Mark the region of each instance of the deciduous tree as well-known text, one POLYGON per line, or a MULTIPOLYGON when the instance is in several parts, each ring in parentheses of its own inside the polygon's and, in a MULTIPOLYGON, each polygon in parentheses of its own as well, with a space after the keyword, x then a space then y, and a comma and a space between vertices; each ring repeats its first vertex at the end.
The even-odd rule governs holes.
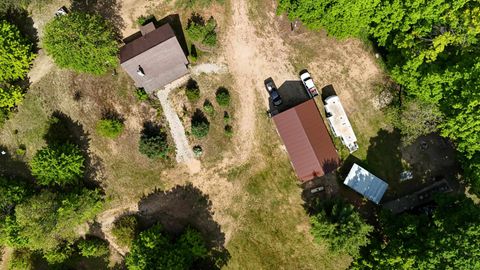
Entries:
POLYGON ((35 55, 32 51, 32 44, 22 35, 17 27, 4 20, 0 20, 0 83, 9 82, 24 78, 35 56, 35 55))
POLYGON ((104 74, 110 69, 114 68, 118 63, 117 55, 118 51, 118 45, 115 39, 115 35, 111 25, 100 16, 75 12, 66 15, 57 17, 46 25, 43 41, 45 49, 52 57, 57 65, 63 68, 69 68, 81 72, 96 74, 104 74))

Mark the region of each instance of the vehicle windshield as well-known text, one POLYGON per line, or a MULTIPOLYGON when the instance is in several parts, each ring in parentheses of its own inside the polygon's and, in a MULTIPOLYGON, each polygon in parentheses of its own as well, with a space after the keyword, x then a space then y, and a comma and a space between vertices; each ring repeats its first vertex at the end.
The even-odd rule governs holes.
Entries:
POLYGON ((308 79, 305 83, 308 88, 314 88, 315 86, 312 79, 308 79))

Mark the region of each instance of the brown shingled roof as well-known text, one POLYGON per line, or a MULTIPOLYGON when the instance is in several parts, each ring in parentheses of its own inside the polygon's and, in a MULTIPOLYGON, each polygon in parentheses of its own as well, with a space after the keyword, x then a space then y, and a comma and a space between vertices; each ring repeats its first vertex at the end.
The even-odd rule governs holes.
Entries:
POLYGON ((285 145, 292 164, 298 177, 302 181, 309 181, 316 177, 322 176, 335 170, 339 165, 340 160, 329 134, 314 100, 312 99, 274 116, 273 119, 277 127, 277 129, 285 145))
POLYGON ((142 36, 127 44, 123 46, 120 50, 120 62, 122 63, 142 53, 163 42, 175 36, 174 32, 170 25, 167 23, 152 31, 143 36, 142 36))

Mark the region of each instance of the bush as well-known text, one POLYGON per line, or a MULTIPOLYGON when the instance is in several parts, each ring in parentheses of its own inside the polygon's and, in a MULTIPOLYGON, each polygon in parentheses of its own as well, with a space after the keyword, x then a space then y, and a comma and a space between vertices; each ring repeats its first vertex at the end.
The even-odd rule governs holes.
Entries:
POLYGON ((43 254, 43 256, 49 264, 59 264, 64 262, 68 259, 73 255, 74 251, 71 245, 67 244, 66 245, 60 246, 48 251, 43 254))
POLYGON ((68 16, 59 16, 47 24, 44 32, 43 43, 46 50, 52 57, 57 65, 63 68, 69 68, 79 72, 95 74, 103 74, 118 65, 118 46, 112 26, 104 19, 98 15, 71 12, 68 16))
POLYGON ((188 22, 186 32, 189 37, 193 40, 209 46, 215 46, 217 41, 216 26, 216 22, 212 16, 205 24, 204 20, 198 13, 193 13, 190 18, 188 22))
POLYGON ((88 239, 83 239, 78 242, 77 246, 79 250, 80 255, 81 255, 87 258, 96 257, 103 257, 108 255, 110 251, 109 252, 109 247, 107 243, 104 241, 98 238, 90 238, 88 239))
MULTIPOLYGON (((32 51, 32 45, 25 37, 21 35, 20 30, 14 25, 4 20, 0 20, 0 73, 0 82, 6 82, 13 81, 24 78, 29 69, 32 62, 36 55, 32 51)), ((1 90, 0 95, 1 97, 1 90)))
POLYGON ((11 85, 12 86, 1 87, 1 84, 0 87, 0 113, 4 115, 6 119, 8 115, 12 108, 13 108, 19 105, 22 101, 24 96, 24 92, 23 91, 20 87, 11 85))
POLYGON ((78 179, 82 177, 84 172, 84 162, 85 160, 78 146, 70 143, 66 143, 61 145, 48 146, 41 149, 37 152, 30 162, 31 172, 39 184, 44 186, 53 185, 53 184, 63 186, 76 183, 78 179))
POLYGON ((143 154, 150 158, 166 158, 170 151, 170 147, 167 140, 167 136, 164 134, 159 134, 159 135, 151 137, 146 136, 142 135, 140 140, 139 147, 139 151, 143 154))
POLYGON ((192 79, 188 79, 190 80, 188 81, 185 89, 185 93, 189 101, 193 103, 194 102, 198 101, 200 97, 200 90, 196 81, 192 79))
POLYGON ((232 137, 233 135, 233 128, 232 126, 227 124, 224 128, 224 132, 227 137, 232 137))
POLYGON ((230 95, 229 91, 225 88, 224 87, 220 87, 216 92, 216 99, 217 103, 221 106, 226 107, 230 105, 230 95))
POLYGON ((145 16, 146 15, 141 15, 141 16, 137 18, 137 24, 141 26, 142 26, 152 21, 155 17, 153 15, 149 15, 145 16))
POLYGON ((202 138, 206 136, 208 133, 210 124, 205 116, 201 110, 197 109, 193 116, 192 115, 191 124, 191 132, 194 136, 198 138, 202 138))
POLYGON ((32 257, 32 252, 28 250, 15 250, 12 255, 8 262, 8 269, 11 270, 26 270, 35 269, 33 268, 32 257))
POLYGON ((113 138, 112 139, 116 138, 122 133, 124 129, 124 125, 120 120, 114 119, 102 119, 97 123, 96 130, 99 135, 109 138, 113 138))
POLYGON ((224 123, 227 124, 230 122, 231 118, 230 114, 226 111, 224 111, 224 115, 223 120, 224 118, 224 123))
POLYGON ((112 233, 115 238, 117 243, 124 247, 130 248, 135 237, 137 233, 138 220, 137 220, 136 216, 132 215, 124 216, 119 218, 119 219, 115 221, 114 226, 112 230, 112 233))
POLYGON ((204 111, 209 115, 211 116, 215 114, 215 110, 212 103, 207 99, 204 102, 203 107, 204 111))
POLYGON ((148 100, 149 97, 145 90, 142 88, 138 88, 135 90, 135 94, 138 100, 140 101, 144 101, 148 100))

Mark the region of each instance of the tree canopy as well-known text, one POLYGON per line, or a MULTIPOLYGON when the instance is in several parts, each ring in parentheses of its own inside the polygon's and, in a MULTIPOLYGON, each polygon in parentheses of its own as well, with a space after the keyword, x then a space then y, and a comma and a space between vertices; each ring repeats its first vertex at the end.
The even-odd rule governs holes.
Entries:
POLYGON ((17 231, 17 238, 25 240, 25 246, 33 250, 52 251, 66 241, 72 243, 78 236, 77 227, 83 223, 91 221, 95 216, 102 209, 103 201, 102 197, 97 190, 90 190, 84 189, 79 191, 66 194, 59 194, 48 191, 43 191, 39 194, 34 196, 19 204, 15 209, 15 224, 17 231))
POLYGON ((82 177, 84 170, 84 163, 85 159, 82 154, 78 146, 70 143, 65 143, 63 144, 44 147, 38 151, 30 162, 31 171, 33 176, 36 177, 38 184, 47 186, 56 184, 62 186, 69 184, 75 183, 82 177))
POLYGON ((35 56, 32 50, 32 45, 20 32, 16 26, 4 20, 0 20, 0 66, 2 67, 0 70, 0 83, 18 80, 24 78, 35 56))
POLYGON ((45 32, 43 40, 44 46, 47 51, 52 57, 57 65, 63 68, 69 68, 80 72, 96 74, 103 74, 117 65, 118 61, 117 56, 118 50, 118 46, 112 26, 100 16, 75 12, 73 12, 65 16, 59 16, 47 24, 45 28, 45 32))
POLYGON ((385 241, 377 241, 362 252, 362 257, 354 263, 353 269, 480 269, 480 226, 480 209, 471 199, 464 197, 443 197, 437 199, 439 206, 431 216, 424 214, 419 215, 403 214, 396 216, 385 214, 381 220, 385 241))
POLYGON ((205 246, 204 241, 199 232, 192 228, 188 227, 183 234, 176 239, 174 239, 163 231, 161 225, 156 225, 151 228, 140 233, 138 237, 134 240, 132 247, 126 258, 126 264, 129 270, 156 269, 189 269, 196 260, 204 257, 209 253, 205 246))
POLYGON ((352 205, 345 203, 342 201, 336 201, 323 203, 316 207, 321 210, 310 217, 311 228, 311 232, 316 242, 321 244, 326 243, 330 250, 336 252, 347 253, 355 258, 359 254, 360 247, 365 246, 370 242, 369 238, 369 234, 374 229, 364 221, 352 205))
POLYGON ((438 126, 442 135, 451 139, 457 144, 465 172, 465 178, 471 183, 473 190, 480 194, 480 175, 471 169, 480 167, 479 161, 480 149, 480 91, 480 43, 480 2, 473 0, 435 0, 431 1, 419 0, 372 0, 350 1, 324 0, 279 0, 279 11, 288 13, 291 19, 298 18, 311 28, 324 28, 332 35, 342 38, 351 36, 362 37, 362 33, 366 33, 376 44, 384 49, 386 64, 392 78, 405 89, 406 94, 425 103, 430 103, 439 108, 443 115, 442 120, 438 126))

